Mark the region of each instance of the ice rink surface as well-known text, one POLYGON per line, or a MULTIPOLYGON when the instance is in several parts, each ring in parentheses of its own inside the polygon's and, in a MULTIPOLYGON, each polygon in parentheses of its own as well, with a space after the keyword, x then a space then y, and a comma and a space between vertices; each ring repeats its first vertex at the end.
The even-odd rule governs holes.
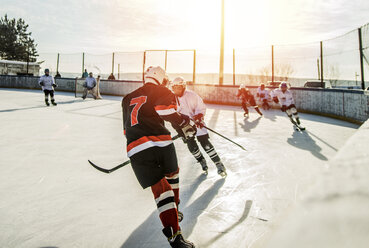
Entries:
MULTIPOLYGON (((96 170, 88 164, 87 158, 104 168, 111 168, 127 160, 124 136, 122 130, 121 97, 103 96, 104 100, 76 99, 73 94, 56 92, 57 106, 45 107, 42 92, 30 90, 0 89, 0 236, 0 247, 53 247, 160 248, 169 246, 163 234, 151 190, 141 188, 129 165, 109 174, 104 174, 96 170)), ((206 125, 246 147, 246 151, 210 132, 211 140, 228 171, 228 177, 224 179, 217 175, 215 167, 205 153, 209 165, 209 175, 205 176, 181 139, 175 142, 180 169, 180 208, 184 214, 184 220, 180 224, 185 238, 195 243, 197 247, 266 247, 271 234, 278 228, 289 211, 299 200, 301 195, 308 187, 350 136, 358 129, 357 125, 334 119, 300 113, 302 124, 308 130, 304 132, 295 131, 285 114, 278 110, 263 111, 265 115, 261 118, 251 109, 249 118, 244 118, 241 107, 207 105, 208 109, 205 117, 206 125)))

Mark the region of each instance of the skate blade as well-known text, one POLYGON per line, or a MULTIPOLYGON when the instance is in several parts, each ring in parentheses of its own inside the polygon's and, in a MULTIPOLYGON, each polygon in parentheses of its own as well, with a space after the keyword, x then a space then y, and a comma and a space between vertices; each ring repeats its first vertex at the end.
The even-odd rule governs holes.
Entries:
POLYGON ((224 171, 219 173, 218 174, 223 178, 227 177, 227 173, 224 171))
POLYGON ((208 170, 204 170, 203 173, 204 175, 208 175, 208 170))

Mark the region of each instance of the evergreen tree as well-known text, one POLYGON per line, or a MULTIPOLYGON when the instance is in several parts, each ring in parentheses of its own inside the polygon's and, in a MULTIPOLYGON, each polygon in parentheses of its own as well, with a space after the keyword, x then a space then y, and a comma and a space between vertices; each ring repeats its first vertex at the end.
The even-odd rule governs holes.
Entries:
POLYGON ((0 18, 0 58, 8 60, 24 61, 35 62, 38 55, 37 53, 35 41, 31 37, 32 33, 27 31, 29 25, 21 18, 17 19, 9 19, 5 13, 5 16, 0 18))

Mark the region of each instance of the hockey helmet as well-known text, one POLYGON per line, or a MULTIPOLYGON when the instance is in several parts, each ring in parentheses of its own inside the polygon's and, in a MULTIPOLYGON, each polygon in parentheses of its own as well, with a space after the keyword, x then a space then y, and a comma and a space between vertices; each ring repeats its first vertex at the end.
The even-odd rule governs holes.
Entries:
POLYGON ((287 82, 281 82, 280 87, 281 88, 288 88, 288 86, 287 82))
POLYGON ((240 89, 244 89, 242 88, 246 89, 246 86, 243 84, 241 84, 239 88, 240 89))
POLYGON ((182 86, 186 86, 186 82, 183 77, 177 77, 171 82, 172 86, 176 86, 178 85, 182 86))
POLYGON ((165 85, 167 83, 168 79, 168 77, 164 69, 159 66, 151 66, 147 68, 147 69, 144 76, 144 83, 153 83, 159 85, 163 84, 165 85))

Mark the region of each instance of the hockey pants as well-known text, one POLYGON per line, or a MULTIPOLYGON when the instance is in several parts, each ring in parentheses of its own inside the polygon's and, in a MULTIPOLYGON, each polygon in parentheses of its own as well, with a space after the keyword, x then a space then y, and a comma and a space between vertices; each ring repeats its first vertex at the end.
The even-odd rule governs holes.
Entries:
POLYGON ((48 103, 48 98, 50 97, 48 97, 50 94, 51 102, 54 102, 55 101, 54 96, 54 90, 46 90, 45 88, 44 92, 45 96, 45 102, 48 103))

